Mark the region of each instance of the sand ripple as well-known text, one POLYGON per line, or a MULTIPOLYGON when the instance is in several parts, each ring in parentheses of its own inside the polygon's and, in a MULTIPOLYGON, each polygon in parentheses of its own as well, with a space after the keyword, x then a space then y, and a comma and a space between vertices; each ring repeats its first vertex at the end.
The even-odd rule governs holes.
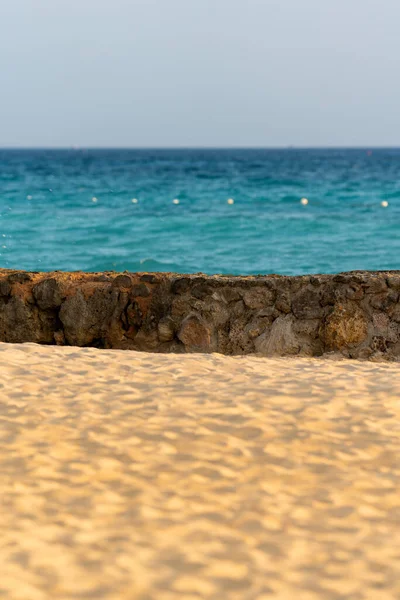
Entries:
POLYGON ((211 355, 154 355, 131 352, 0 344, 0 504, 0 597, 15 600, 105 599, 110 600, 280 599, 329 600, 396 599, 400 597, 400 365, 305 359, 268 359, 211 355))

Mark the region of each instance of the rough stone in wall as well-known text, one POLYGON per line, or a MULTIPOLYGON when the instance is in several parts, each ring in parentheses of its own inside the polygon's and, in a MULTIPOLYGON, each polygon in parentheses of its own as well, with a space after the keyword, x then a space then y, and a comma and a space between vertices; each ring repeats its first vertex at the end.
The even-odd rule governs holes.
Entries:
POLYGON ((400 272, 354 272, 331 275, 288 277, 274 275, 250 277, 183 275, 168 273, 32 273, 0 269, 0 341, 100 347, 162 352, 218 352, 226 354, 248 354, 294 356, 320 356, 326 354, 353 358, 400 359, 400 272))

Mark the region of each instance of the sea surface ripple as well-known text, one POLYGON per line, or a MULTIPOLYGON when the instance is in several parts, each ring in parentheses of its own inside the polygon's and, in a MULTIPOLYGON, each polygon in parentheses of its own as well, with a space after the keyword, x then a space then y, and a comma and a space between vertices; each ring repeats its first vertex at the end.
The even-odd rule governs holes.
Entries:
POLYGON ((281 274, 328 273, 357 269, 398 269, 400 202, 400 149, 302 150, 293 148, 281 150, 107 150, 0 150, 0 266, 44 271, 59 270, 173 271, 236 274, 277 273, 281 274))

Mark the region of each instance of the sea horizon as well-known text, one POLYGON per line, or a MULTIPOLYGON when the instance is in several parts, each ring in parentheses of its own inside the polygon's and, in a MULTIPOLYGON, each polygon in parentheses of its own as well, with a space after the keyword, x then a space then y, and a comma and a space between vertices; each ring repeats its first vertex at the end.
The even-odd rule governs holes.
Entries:
POLYGON ((170 151, 179 150, 184 150, 194 151, 198 150, 223 151, 247 150, 262 151, 303 150, 341 150, 345 151, 358 150, 400 150, 400 144, 398 145, 317 145, 288 145, 266 146, 249 145, 219 146, 204 146, 200 145, 196 146, 191 146, 155 145, 145 146, 103 145, 94 146, 90 145, 82 145, 42 146, 38 145, 30 146, 0 146, 0 151, 27 150, 88 150, 92 151, 101 150, 125 150, 130 151, 155 150, 153 151, 162 150, 170 151))

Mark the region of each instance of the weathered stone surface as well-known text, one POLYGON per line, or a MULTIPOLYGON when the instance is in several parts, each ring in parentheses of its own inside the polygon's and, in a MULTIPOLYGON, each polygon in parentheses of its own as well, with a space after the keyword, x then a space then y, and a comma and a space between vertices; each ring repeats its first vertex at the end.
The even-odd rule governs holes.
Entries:
POLYGON ((390 274, 387 278, 387 283, 389 287, 399 292, 400 290, 400 275, 396 275, 390 274))
POLYGON ((221 328, 230 320, 231 314, 229 307, 224 303, 216 301, 211 298, 210 299, 206 307, 202 307, 204 314, 207 318, 207 320, 213 323, 216 328, 221 328))
POLYGON ((303 337, 308 337, 311 339, 315 339, 318 337, 320 325, 320 319, 310 319, 308 320, 296 320, 294 324, 294 331, 299 335, 303 337))
POLYGON ((126 314, 129 325, 134 326, 132 327, 139 328, 141 325, 143 320, 143 316, 142 312, 138 303, 134 301, 128 305, 126 310, 126 314))
POLYGON ((190 280, 187 278, 182 277, 172 282, 172 293, 175 294, 183 294, 189 290, 190 288, 190 280))
POLYGON ((104 290, 97 288, 94 293, 88 294, 85 298, 85 294, 79 289, 76 294, 66 299, 61 308, 60 313, 60 319, 64 327, 64 332, 67 343, 79 346, 92 345, 95 341, 104 339, 109 320, 114 310, 117 297, 108 290, 104 290))
POLYGON ((400 338, 400 327, 397 323, 391 322, 389 322, 387 332, 387 338, 389 343, 393 344, 397 343, 397 342, 400 338))
POLYGON ((255 339, 257 338, 266 332, 269 331, 273 322, 273 318, 266 316, 258 316, 247 324, 244 331, 248 335, 250 339, 255 339))
POLYGON ((149 289, 144 283, 140 283, 140 284, 135 285, 132 287, 131 294, 135 297, 147 297, 151 294, 149 289))
POLYGON ((151 283, 149 284, 157 283, 159 280, 157 275, 149 273, 146 273, 141 275, 140 280, 144 282, 151 283))
POLYGON ((393 310, 389 313, 391 317, 391 319, 397 323, 400 323, 400 304, 396 304, 393 308, 393 310))
POLYGON ((157 331, 154 329, 140 329, 134 337, 135 348, 138 350, 146 351, 148 352, 157 351, 159 344, 159 339, 157 331))
POLYGON ((56 331, 54 334, 54 340, 56 344, 57 345, 61 345, 61 346, 65 345, 66 341, 65 338, 64 333, 61 329, 60 331, 56 331))
POLYGON ((374 336, 372 339, 371 348, 374 352, 381 353, 385 353, 388 349, 388 342, 385 336, 374 336))
POLYGON ((322 330, 322 336, 327 349, 332 350, 342 350, 347 347, 363 342, 366 338, 368 334, 368 325, 366 317, 364 313, 358 305, 354 302, 349 302, 345 304, 336 305, 334 310, 328 318, 325 325, 322 330))
POLYGON ((231 349, 230 353, 235 354, 248 354, 254 352, 254 339, 249 335, 249 331, 253 328, 249 324, 249 315, 243 311, 241 314, 231 319, 228 336, 229 340, 229 348, 231 349))
POLYGON ((361 300, 364 296, 364 289, 361 284, 354 282, 350 282, 350 283, 340 286, 335 290, 334 296, 336 300, 340 300, 342 301, 347 299, 354 300, 361 300))
POLYGON ((205 323, 201 322, 199 318, 195 316, 189 316, 183 323, 178 333, 178 337, 188 351, 196 351, 210 352, 212 349, 211 329, 205 323))
POLYGON ((113 280, 112 284, 114 288, 115 287, 122 290, 129 290, 131 289, 133 284, 132 279, 130 276, 123 274, 118 276, 113 280))
POLYGON ((308 287, 296 294, 293 299, 291 305, 294 316, 298 319, 315 319, 320 317, 322 313, 322 308, 319 299, 319 293, 317 289, 313 287, 309 288, 308 287))
POLYGON ((51 343, 53 335, 50 326, 45 322, 40 320, 38 309, 26 302, 19 296, 14 296, 6 303, 3 302, 0 306, 0 329, 2 341, 16 343, 28 342, 45 343, 51 343))
POLYGON ((375 279, 375 273, 370 273, 363 271, 354 271, 346 273, 340 273, 336 275, 331 276, 332 281, 335 283, 351 284, 354 283, 362 284, 368 282, 372 282, 373 279, 375 279))
POLYGON ((255 344, 255 350, 265 356, 280 355, 295 355, 299 353, 301 348, 300 342, 293 329, 295 319, 294 319, 293 315, 286 315, 280 317, 274 321, 270 330, 256 339, 255 344))
POLYGON ((8 281, 11 283, 26 283, 26 282, 31 280, 32 279, 31 274, 27 273, 28 272, 18 271, 20 272, 15 272, 11 273, 8 277, 8 281))
POLYGON ((213 291, 212 296, 213 299, 228 304, 236 302, 240 300, 241 298, 240 294, 238 290, 234 288, 227 287, 220 290, 213 291))
POLYGON ((278 310, 288 315, 291 311, 291 298, 290 294, 288 290, 284 289, 285 290, 279 290, 277 294, 277 297, 275 305, 277 309, 278 310))
POLYGON ((378 294, 387 291, 387 282, 385 277, 380 277, 376 275, 372 275, 364 284, 365 290, 367 294, 378 294))
POLYGON ((231 320, 236 319, 244 315, 246 311, 246 308, 243 301, 239 300, 231 305, 230 307, 231 315, 231 320))
POLYGON ((44 310, 53 309, 61 306, 62 300, 62 293, 58 281, 54 278, 48 278, 50 279, 45 279, 40 282, 33 287, 33 295, 39 307, 44 310))
POLYGON ((375 333, 382 335, 387 333, 389 324, 389 317, 384 313, 374 313, 372 319, 374 329, 375 333))
POLYGON ((251 309, 259 309, 273 305, 275 300, 276 295, 275 292, 267 288, 260 288, 256 287, 258 288, 253 288, 246 291, 243 296, 243 299, 246 306, 251 309))
POLYGON ((173 340, 175 332, 175 325, 173 321, 169 316, 165 318, 161 319, 158 325, 158 336, 161 343, 166 342, 173 340))
POLYGON ((195 284, 191 290, 191 295, 196 298, 202 300, 208 296, 211 295, 212 291, 210 287, 210 286, 205 283, 201 283, 195 284))
POLYGON ((11 293, 12 288, 11 287, 10 283, 6 280, 1 280, 0 283, 0 297, 9 296, 11 293))
POLYGON ((369 301, 371 306, 377 309, 386 310, 392 305, 396 303, 398 299, 398 293, 392 290, 388 290, 390 291, 385 291, 378 294, 372 294, 369 301))
POLYGON ((319 356, 324 353, 375 360, 400 358, 400 272, 355 272, 336 275, 319 275, 295 277, 271 276, 252 276, 244 277, 137 273, 28 273, 0 269, 0 341, 41 343, 131 349, 160 352, 221 352, 227 354, 245 354, 257 352, 263 354, 319 356))
POLYGON ((335 304, 338 294, 340 294, 339 290, 339 286, 337 286, 333 280, 330 280, 322 287, 320 295, 320 303, 322 307, 331 306, 335 304))

